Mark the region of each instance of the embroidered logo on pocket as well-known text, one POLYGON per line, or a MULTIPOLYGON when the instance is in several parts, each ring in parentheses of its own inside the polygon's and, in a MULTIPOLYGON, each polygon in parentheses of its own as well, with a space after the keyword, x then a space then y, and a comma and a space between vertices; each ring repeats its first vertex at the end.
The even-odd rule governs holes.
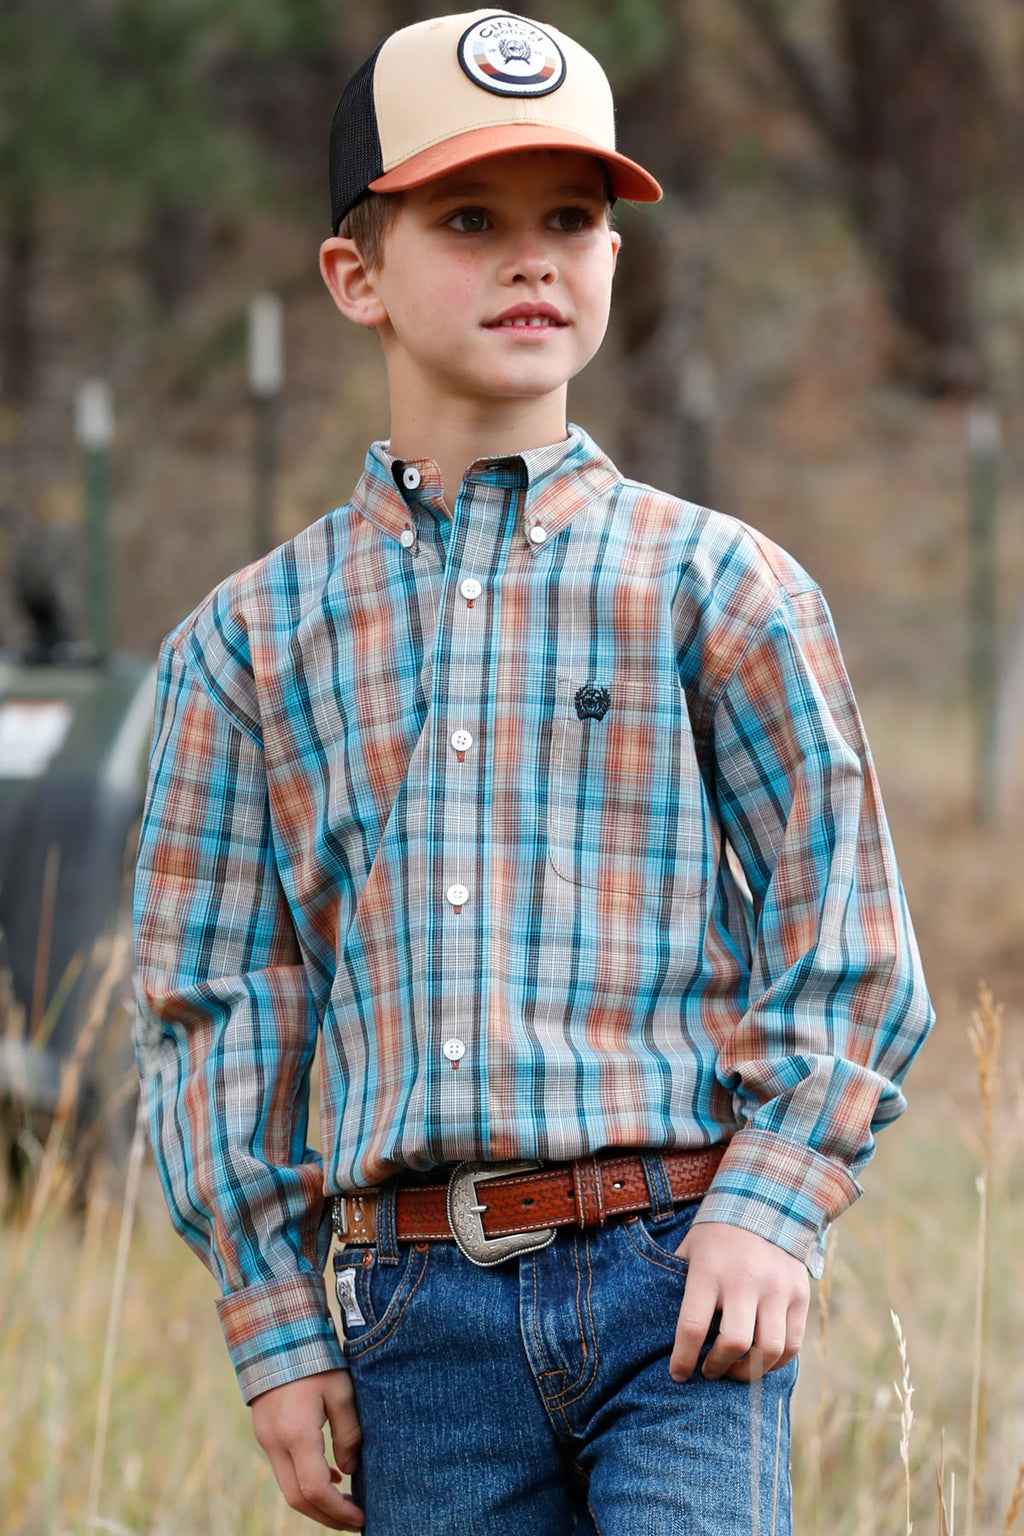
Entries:
POLYGON ((610 693, 607 687, 589 683, 579 688, 574 697, 574 701, 577 714, 580 719, 590 719, 602 720, 610 706, 610 693))

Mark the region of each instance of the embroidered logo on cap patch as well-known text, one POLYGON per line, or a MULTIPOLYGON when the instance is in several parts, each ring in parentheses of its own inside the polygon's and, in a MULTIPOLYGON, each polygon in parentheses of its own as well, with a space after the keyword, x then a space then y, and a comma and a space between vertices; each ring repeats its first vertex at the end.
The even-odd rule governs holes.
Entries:
POLYGON ((458 57, 463 70, 478 85, 500 95, 526 97, 540 96, 555 90, 564 82, 567 64, 561 50, 549 34, 539 27, 521 18, 505 14, 496 14, 475 24, 465 32, 458 45, 458 57))

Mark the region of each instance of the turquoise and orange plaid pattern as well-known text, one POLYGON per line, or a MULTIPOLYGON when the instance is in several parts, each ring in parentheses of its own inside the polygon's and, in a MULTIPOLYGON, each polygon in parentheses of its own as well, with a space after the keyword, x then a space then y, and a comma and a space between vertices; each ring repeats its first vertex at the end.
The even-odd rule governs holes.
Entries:
POLYGON ((875 1133, 906 1107, 899 1083, 934 1021, 867 743, 823 596, 794 559, 740 522, 625 479, 586 434, 574 426, 563 443, 470 466, 451 514, 432 460, 399 462, 375 442, 351 501, 218 585, 161 643, 157 703, 134 892, 138 1058, 153 1148, 174 1223, 221 1283, 220 1317, 246 1399, 289 1379, 344 1365, 321 1281, 330 1241, 327 1196, 462 1159, 569 1159, 613 1146, 660 1148, 730 1144, 697 1220, 734 1222, 780 1244, 820 1275, 826 1226, 856 1198, 875 1133), (320 1152, 308 1145, 309 1072, 320 1039, 320 1152))

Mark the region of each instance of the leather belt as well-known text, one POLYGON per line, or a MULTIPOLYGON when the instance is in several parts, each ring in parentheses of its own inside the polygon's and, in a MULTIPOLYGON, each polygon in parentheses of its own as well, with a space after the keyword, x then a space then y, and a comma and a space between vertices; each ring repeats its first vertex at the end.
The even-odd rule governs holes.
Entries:
MULTIPOLYGON (((395 1191, 395 1233, 397 1240, 454 1240, 470 1260, 483 1268, 548 1245, 561 1225, 602 1226, 607 1218, 651 1208, 651 1200, 640 1154, 613 1149, 559 1164, 520 1159, 501 1162, 461 1162, 444 1183, 399 1184, 395 1191)), ((704 1196, 725 1151, 724 1144, 697 1150, 661 1150, 674 1204, 704 1196)), ((333 1196, 332 1218, 335 1232, 343 1245, 375 1243, 378 1191, 333 1196)))

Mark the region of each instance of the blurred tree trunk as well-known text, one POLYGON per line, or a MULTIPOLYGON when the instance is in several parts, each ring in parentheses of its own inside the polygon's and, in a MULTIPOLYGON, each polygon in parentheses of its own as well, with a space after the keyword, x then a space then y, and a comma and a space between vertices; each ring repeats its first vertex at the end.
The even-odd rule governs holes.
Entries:
POLYGON ((622 152, 657 171, 666 193, 662 205, 622 214, 623 247, 616 284, 615 311, 623 395, 618 455, 626 472, 683 498, 706 499, 705 475, 689 462, 685 416, 687 361, 700 346, 709 279, 702 196, 713 158, 695 80, 694 55, 682 5, 665 5, 657 66, 616 92, 622 152))
POLYGON ((160 314, 166 318, 174 314, 186 296, 200 286, 208 246, 206 222, 199 206, 191 199, 162 197, 150 207, 143 242, 143 264, 150 295, 160 314))
POLYGON ((760 34, 802 110, 821 135, 842 174, 845 195, 858 230, 880 268, 890 308, 901 329, 896 368, 928 393, 969 395, 985 387, 985 373, 973 293, 974 251, 971 190, 982 142, 998 132, 1001 103, 978 40, 977 20, 969 18, 960 0, 835 0, 835 57, 829 72, 788 32, 777 0, 736 0, 760 34), (837 89, 826 84, 827 74, 840 82, 837 89))
POLYGON ((3 220, 3 285, 0 303, 0 399, 4 406, 19 412, 25 408, 30 398, 35 368, 32 311, 33 277, 38 244, 34 204, 29 194, 19 189, 9 194, 3 220))

